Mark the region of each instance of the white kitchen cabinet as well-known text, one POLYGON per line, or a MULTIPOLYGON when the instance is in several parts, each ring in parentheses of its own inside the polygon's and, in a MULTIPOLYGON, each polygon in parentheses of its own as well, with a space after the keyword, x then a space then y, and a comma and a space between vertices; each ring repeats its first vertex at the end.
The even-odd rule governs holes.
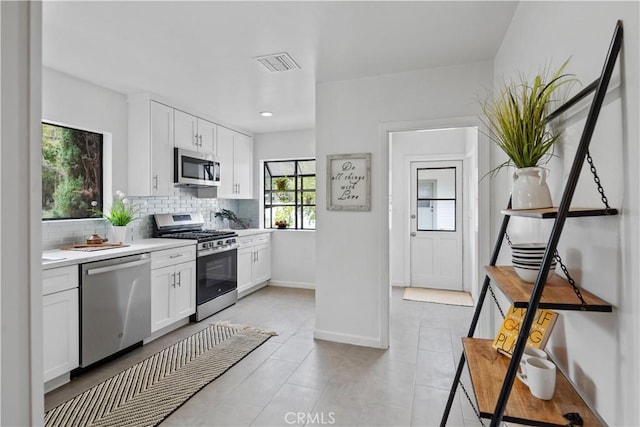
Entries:
POLYGON ((79 366, 79 325, 78 266, 73 266, 43 270, 43 364, 44 383, 68 373, 79 366))
POLYGON ((255 234, 257 235, 243 236, 238 238, 239 247, 238 252, 238 270, 237 274, 238 290, 239 297, 243 297, 249 293, 254 291, 267 284, 271 277, 271 256, 270 233, 255 234))
POLYGON ((199 117, 197 121, 197 126, 200 146, 199 147, 199 151, 204 151, 212 154, 217 157, 217 133, 218 127, 215 123, 205 120, 199 117))
POLYGON ((248 199, 252 198, 253 194, 252 188, 253 182, 253 141, 252 137, 236 132, 234 136, 234 180, 237 192, 236 198, 248 199))
POLYGON ((129 187, 128 194, 135 196, 170 196, 174 194, 173 158, 174 136, 174 109, 163 104, 147 99, 134 99, 129 99, 129 187))
POLYGON ((198 140, 197 125, 197 117, 179 110, 174 110, 174 125, 175 127, 174 146, 180 148, 197 151, 199 142, 198 140))
POLYGON ((174 145, 176 147, 199 152, 203 152, 216 155, 217 124, 211 122, 187 113, 176 109, 174 115, 175 134, 174 145))
POLYGON ((271 277, 271 247, 269 242, 265 244, 258 245, 254 247, 255 259, 252 270, 253 280, 254 284, 259 284, 269 280, 271 277))
POLYGON ((253 247, 241 247, 238 249, 237 256, 237 282, 238 292, 240 292, 249 289, 253 285, 252 272, 253 268, 252 268, 254 257, 253 247))
POLYGON ((152 252, 151 257, 151 305, 152 333, 189 316, 195 312, 196 302, 195 296, 196 276, 195 245, 184 247, 152 252))
POLYGON ((218 127, 218 155, 221 165, 221 185, 218 189, 218 198, 243 199, 250 199, 253 195, 252 187, 253 173, 253 142, 252 137, 234 131, 223 127, 218 127))

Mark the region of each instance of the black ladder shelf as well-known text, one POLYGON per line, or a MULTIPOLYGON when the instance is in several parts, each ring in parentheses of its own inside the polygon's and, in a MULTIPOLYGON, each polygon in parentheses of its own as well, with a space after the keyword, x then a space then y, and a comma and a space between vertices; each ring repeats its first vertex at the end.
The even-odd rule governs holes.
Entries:
POLYGON ((499 426, 502 421, 514 422, 519 424, 548 426, 579 425, 600 425, 601 421, 589 408, 564 376, 558 371, 554 398, 548 402, 532 397, 525 385, 519 382, 514 383, 520 360, 526 345, 527 336, 538 308, 589 311, 612 312, 611 305, 584 290, 579 290, 565 270, 569 282, 555 275, 546 284, 544 279, 549 271, 567 217, 602 216, 617 215, 618 211, 610 207, 604 194, 588 149, 621 46, 623 35, 622 22, 618 20, 600 77, 546 117, 553 120, 590 94, 594 93, 585 124, 560 204, 557 208, 528 210, 511 210, 511 201, 503 212, 503 219, 481 290, 467 336, 463 340, 464 351, 460 358, 440 425, 445 427, 465 363, 467 363, 478 406, 476 412, 479 417, 490 419, 490 426, 499 426), (503 242, 507 236, 507 227, 511 216, 529 217, 554 220, 552 229, 538 276, 533 286, 524 283, 516 276, 511 267, 495 266, 503 242), (492 280, 517 307, 528 307, 511 360, 491 348, 492 340, 473 338, 485 298, 490 287, 492 280), (570 207, 575 190, 585 158, 589 163, 605 207, 598 209, 570 207))

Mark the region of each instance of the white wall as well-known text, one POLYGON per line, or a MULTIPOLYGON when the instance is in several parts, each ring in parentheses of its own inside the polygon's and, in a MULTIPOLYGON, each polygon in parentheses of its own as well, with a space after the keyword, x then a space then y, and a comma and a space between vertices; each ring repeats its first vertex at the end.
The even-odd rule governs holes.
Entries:
MULTIPOLYGON (((275 230, 272 234, 272 278, 271 282, 273 285, 311 288, 315 287, 316 251, 316 231, 290 230, 275 230)), ((254 175, 254 195, 260 199, 259 206, 260 227, 264 225, 262 211, 264 202, 262 198, 263 168, 263 162, 269 160, 315 158, 315 131, 311 129, 294 131, 254 134, 254 165, 256 169, 254 175)))
MULTIPOLYGON (((521 73, 532 76, 546 64, 555 68, 567 58, 572 57, 566 71, 575 74, 585 86, 599 76, 617 19, 625 21, 623 50, 591 144, 591 151, 611 205, 622 210, 620 216, 568 220, 559 246, 559 251, 579 285, 614 304, 614 313, 562 312, 548 345, 556 361, 609 425, 640 425, 639 367, 640 305, 638 258, 640 260, 639 231, 638 165, 640 160, 638 118, 639 62, 638 2, 521 2, 495 60, 495 77, 497 83, 516 77, 521 73)), ((568 129, 556 153, 560 157, 549 164, 552 195, 555 204, 559 202, 561 193, 584 122, 585 111, 577 109, 560 124, 568 129)), ((513 241, 548 238, 550 223, 520 219, 509 226, 513 241)), ((583 173, 574 198, 574 206, 602 206, 597 191, 587 167, 583 167, 583 173)), ((506 172, 492 182, 492 212, 494 233, 501 218, 499 211, 506 204, 510 185, 506 172)), ((504 157, 494 147, 492 164, 496 166, 504 157)))
POLYGON ((41 145, 40 134, 41 24, 41 4, 36 2, 1 2, 0 8, 0 89, 2 93, 0 112, 0 279, 1 348, 0 367, 2 381, 0 385, 0 426, 42 425, 44 405, 43 397, 42 352, 42 304, 40 227, 41 145))
POLYGON ((390 276, 392 285, 410 286, 410 279, 405 263, 410 257, 408 250, 409 235, 410 171, 407 167, 408 161, 454 159, 459 160, 463 159, 466 153, 467 131, 464 127, 457 129, 449 129, 422 131, 393 132, 391 136, 391 209, 390 250, 390 276))
POLYGON ((68 75, 43 66, 42 96, 43 100, 42 116, 44 120, 55 122, 77 128, 110 134, 111 141, 105 140, 104 159, 104 186, 105 200, 109 200, 111 194, 117 190, 127 193, 128 183, 128 159, 127 132, 128 108, 125 95, 68 75))
POLYGON ((384 192, 388 195, 388 148, 385 135, 380 135, 382 125, 391 122, 407 122, 459 117, 477 116, 481 111, 476 100, 492 83, 492 66, 489 62, 425 70, 353 80, 318 84, 316 96, 316 150, 318 162, 318 183, 326 181, 326 154, 372 152, 372 210, 367 212, 326 211, 326 190, 323 185, 318 185, 318 208, 316 290, 316 337, 377 347, 384 346, 388 324, 381 314, 388 298, 389 275, 388 202, 384 192))

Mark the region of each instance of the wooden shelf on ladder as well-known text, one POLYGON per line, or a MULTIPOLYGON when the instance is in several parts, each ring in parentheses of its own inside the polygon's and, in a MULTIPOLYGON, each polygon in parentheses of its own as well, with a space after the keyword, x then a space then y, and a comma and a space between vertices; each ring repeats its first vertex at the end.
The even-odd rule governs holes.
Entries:
POLYGON ((499 427, 503 420, 532 425, 597 425, 603 424, 598 417, 579 396, 566 378, 559 373, 554 398, 547 402, 534 398, 525 386, 516 380, 520 361, 538 308, 590 311, 611 312, 612 306, 594 295, 578 288, 558 256, 556 250, 566 219, 572 217, 603 216, 617 215, 618 211, 610 207, 589 153, 589 146, 622 43, 623 32, 622 22, 618 20, 600 77, 546 117, 548 121, 556 118, 590 94, 595 93, 563 192, 560 204, 557 208, 526 210, 512 210, 511 203, 503 212, 503 219, 467 335, 463 340, 464 351, 460 358, 440 425, 446 425, 465 362, 468 366, 478 405, 477 414, 480 418, 490 418, 492 427, 499 427), (518 279, 512 268, 495 266, 506 235, 509 219, 513 216, 546 219, 553 219, 553 225, 537 279, 534 284, 528 284, 518 279), (482 340, 473 338, 487 292, 493 293, 491 286, 492 280, 516 306, 527 308, 518 336, 511 359, 498 353, 491 345, 492 340, 482 340), (571 203, 585 159, 589 164, 605 208, 571 208, 571 203), (565 281, 555 274, 549 281, 545 279, 555 256, 569 280, 565 281))

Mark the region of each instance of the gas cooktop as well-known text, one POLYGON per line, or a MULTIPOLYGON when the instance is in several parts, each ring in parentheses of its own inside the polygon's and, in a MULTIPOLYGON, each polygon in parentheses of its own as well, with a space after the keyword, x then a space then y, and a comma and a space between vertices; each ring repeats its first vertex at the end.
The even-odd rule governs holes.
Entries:
POLYGON ((204 225, 204 220, 201 213, 156 214, 154 216, 154 237, 197 240, 199 243, 229 238, 238 236, 236 232, 229 230, 209 230, 203 229, 204 225))
POLYGON ((230 231, 208 230, 202 230, 200 231, 186 231, 171 233, 159 233, 158 237, 166 238, 183 239, 189 239, 196 240, 199 242, 205 242, 219 239, 223 239, 229 237, 233 237, 237 236, 237 233, 230 231))

